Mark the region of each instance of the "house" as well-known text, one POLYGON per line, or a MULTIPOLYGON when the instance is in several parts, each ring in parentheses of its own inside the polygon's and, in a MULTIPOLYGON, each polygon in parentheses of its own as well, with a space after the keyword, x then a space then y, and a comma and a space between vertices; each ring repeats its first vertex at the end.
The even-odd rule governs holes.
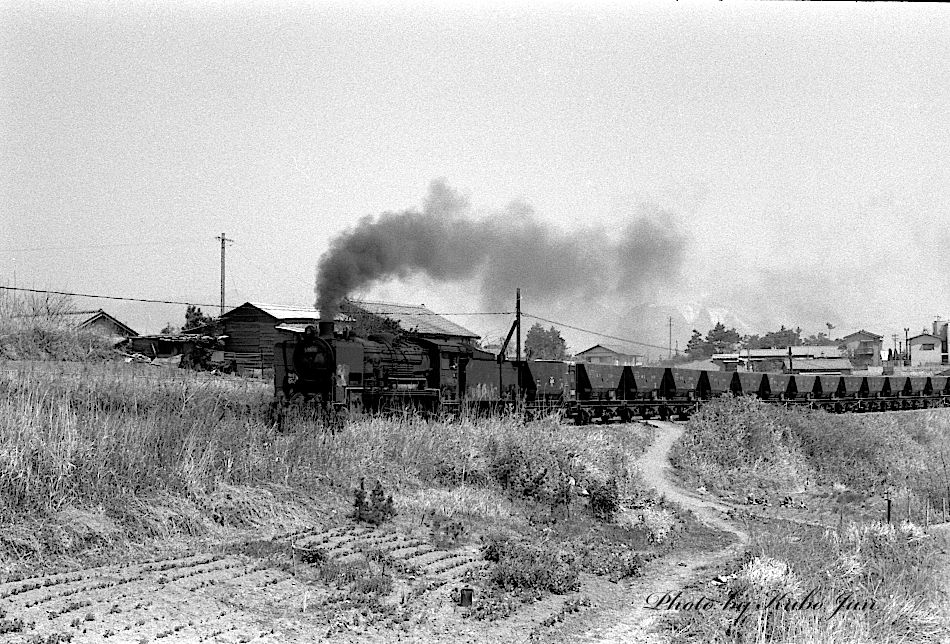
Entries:
POLYGON ((946 364, 950 363, 950 354, 948 354, 948 321, 936 320, 933 324, 933 334, 941 339, 941 364, 946 364))
POLYGON ((942 354, 942 339, 938 335, 930 334, 920 334, 908 339, 908 343, 909 357, 911 366, 938 365, 943 363, 942 354))
MULTIPOLYGON (((484 343, 480 346, 482 352, 496 356, 501 352, 502 342, 498 340, 498 342, 484 343)), ((505 350, 505 358, 509 360, 515 360, 517 356, 517 351, 514 340, 511 340, 505 350)), ((521 356, 524 360, 524 355, 521 356)))
POLYGON ((634 353, 631 348, 615 344, 607 344, 599 343, 576 354, 574 359, 578 362, 583 362, 593 364, 605 364, 619 366, 637 366, 642 364, 643 355, 634 353))
POLYGON ((783 373, 796 373, 816 375, 851 375, 854 368, 850 360, 844 357, 816 358, 794 358, 790 361, 787 357, 783 361, 783 373))
POLYGON ((17 316, 21 318, 29 318, 35 320, 45 320, 57 324, 62 324, 73 329, 91 332, 109 339, 117 343, 139 335, 135 330, 101 309, 89 310, 55 312, 17 316))
POLYGON ((786 348, 744 349, 738 352, 714 354, 711 359, 723 371, 783 372, 786 368, 785 364, 791 352, 793 363, 801 359, 832 358, 842 358, 842 350, 835 346, 825 345, 803 345, 786 348))
POLYGON ((857 368, 865 369, 872 366, 877 367, 882 365, 881 358, 884 337, 862 329, 841 338, 853 365, 857 368))
POLYGON ((451 342, 458 342, 472 347, 480 336, 428 309, 423 305, 409 305, 392 303, 348 300, 341 307, 344 313, 352 318, 355 328, 366 327, 390 327, 430 339, 451 342))

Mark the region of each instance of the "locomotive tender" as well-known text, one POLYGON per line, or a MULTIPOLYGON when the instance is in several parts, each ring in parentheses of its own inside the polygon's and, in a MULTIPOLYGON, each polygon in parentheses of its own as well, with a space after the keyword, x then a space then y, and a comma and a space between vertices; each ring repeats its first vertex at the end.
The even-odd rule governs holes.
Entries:
POLYGON ((296 339, 279 342, 275 348, 275 397, 283 405, 313 401, 328 408, 355 408, 373 411, 396 410, 408 407, 430 411, 456 411, 463 406, 482 410, 499 408, 519 402, 531 413, 557 409, 578 424, 672 417, 686 418, 706 400, 727 394, 752 395, 770 402, 811 407, 834 412, 858 412, 918 409, 950 406, 950 380, 946 377, 817 375, 686 370, 664 367, 629 367, 542 360, 500 361, 463 343, 443 342, 407 334, 377 334, 367 338, 335 333, 332 322, 320 322, 319 329, 309 326, 296 339))

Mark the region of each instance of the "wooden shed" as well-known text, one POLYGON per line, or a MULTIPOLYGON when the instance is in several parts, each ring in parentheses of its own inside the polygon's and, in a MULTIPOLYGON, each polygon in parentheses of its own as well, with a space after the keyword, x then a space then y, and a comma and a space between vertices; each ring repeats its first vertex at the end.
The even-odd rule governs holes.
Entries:
POLYGON ((297 325, 318 324, 320 317, 319 311, 313 308, 291 307, 247 302, 221 315, 220 319, 223 333, 227 338, 224 349, 225 353, 224 359, 229 362, 233 360, 239 371, 273 369, 273 353, 275 344, 280 340, 286 339, 277 329, 277 325, 297 325))

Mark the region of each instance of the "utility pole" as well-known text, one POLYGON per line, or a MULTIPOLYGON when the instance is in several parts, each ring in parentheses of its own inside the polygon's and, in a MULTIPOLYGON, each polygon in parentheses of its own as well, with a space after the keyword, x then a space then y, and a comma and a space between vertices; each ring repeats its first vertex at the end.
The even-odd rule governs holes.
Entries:
POLYGON ((516 333, 516 356, 515 367, 516 371, 515 388, 515 396, 516 400, 520 398, 520 383, 521 369, 520 365, 521 357, 521 305, 520 288, 516 290, 516 318, 511 327, 502 345, 497 358, 499 366, 499 398, 503 400, 504 384, 502 365, 507 354, 507 348, 512 338, 516 333))
POLYGON ((908 340, 909 328, 905 327, 905 341, 904 345, 905 361, 905 365, 909 364, 910 360, 910 346, 908 340))
POLYGON ((672 358, 672 315, 669 318, 669 335, 668 354, 668 358, 672 358))
POLYGON ((226 243, 233 242, 234 240, 227 238, 223 231, 220 236, 215 238, 221 241, 220 252, 220 259, 221 263, 220 274, 220 313, 222 316, 225 312, 225 286, 226 264, 226 243))
POLYGON ((521 359, 521 299, 520 288, 516 288, 516 360, 518 364, 516 384, 516 404, 520 404, 520 381, 521 369, 520 365, 521 359))

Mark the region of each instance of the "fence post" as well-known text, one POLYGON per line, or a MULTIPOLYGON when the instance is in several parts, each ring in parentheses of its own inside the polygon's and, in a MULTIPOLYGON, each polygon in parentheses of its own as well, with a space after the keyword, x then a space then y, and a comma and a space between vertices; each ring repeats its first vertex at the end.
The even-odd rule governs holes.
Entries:
POLYGON ((887 504, 887 513, 886 511, 887 519, 887 523, 890 524, 891 522, 891 507, 892 501, 890 497, 886 498, 887 504))

